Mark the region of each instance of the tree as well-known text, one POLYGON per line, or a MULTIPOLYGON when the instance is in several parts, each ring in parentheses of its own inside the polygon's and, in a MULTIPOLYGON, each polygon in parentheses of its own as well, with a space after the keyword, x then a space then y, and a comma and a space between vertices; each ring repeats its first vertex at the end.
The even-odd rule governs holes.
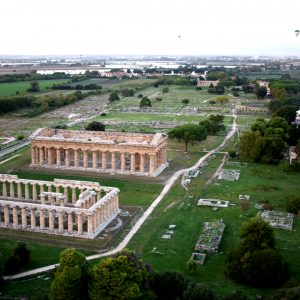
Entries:
POLYGON ((179 140, 183 140, 185 144, 185 152, 189 151, 188 150, 188 145, 190 142, 199 141, 205 140, 207 136, 207 131, 205 127, 200 125, 187 124, 185 125, 180 126, 173 128, 175 129, 170 130, 168 134, 170 138, 176 138, 179 140))
POLYGON ((4 269, 4 273, 7 274, 12 274, 16 273, 20 271, 22 267, 27 266, 30 260, 30 250, 28 250, 26 244, 22 243, 19 243, 14 250, 13 254, 9 257, 5 264, 4 269))
POLYGON ((141 101, 140 102, 140 107, 143 108, 151 107, 152 105, 151 100, 147 97, 143 97, 141 101))
POLYGON ((295 120, 297 107, 293 105, 287 105, 285 106, 284 106, 275 111, 274 116, 281 117, 283 118, 289 123, 293 122, 295 120))
POLYGON ((26 92, 39 92, 40 88, 39 87, 39 82, 37 81, 33 81, 31 82, 30 83, 30 88, 26 90, 28 91, 26 92))
POLYGON ((120 100, 119 95, 118 97, 118 92, 117 91, 113 91, 113 93, 112 91, 109 97, 109 102, 113 103, 114 102, 120 100))
POLYGON ((98 265, 94 266, 91 272, 91 280, 89 286, 89 295, 91 300, 106 299, 122 299, 126 300, 135 299, 140 299, 145 291, 146 283, 149 279, 150 273, 143 262, 135 253, 125 250, 112 257, 107 258, 101 261, 98 265))
POLYGON ((256 91, 257 100, 258 99, 264 99, 267 94, 267 88, 264 86, 260 86, 262 87, 258 87, 256 91))
POLYGON ((85 128, 85 130, 92 131, 105 131, 105 124, 104 124, 101 122, 95 121, 93 121, 89 123, 85 128))
POLYGON ((187 287, 185 291, 183 293, 183 300, 200 300, 198 299, 205 300, 214 300, 214 295, 212 291, 207 285, 199 283, 191 282, 190 282, 187 287))
POLYGON ((189 99, 183 99, 182 102, 183 104, 187 105, 189 103, 189 99))
POLYGON ((265 143, 264 139, 259 131, 247 131, 245 132, 244 132, 240 139, 239 146, 239 155, 242 160, 246 162, 255 162, 259 160, 264 147, 265 143))
POLYGON ((286 210, 291 213, 297 214, 300 210, 300 197, 290 196, 288 196, 286 200, 286 210))
POLYGON ((163 93, 168 93, 169 92, 169 88, 168 87, 164 87, 162 90, 163 93))
POLYGON ((200 121, 199 124, 203 126, 207 129, 208 134, 215 134, 219 131, 221 130, 225 130, 225 127, 223 123, 224 119, 224 116, 222 115, 210 115, 209 118, 203 121, 200 121))
POLYGON ((221 106, 222 105, 225 103, 228 103, 229 102, 229 98, 225 96, 220 96, 216 98, 216 102, 219 102, 221 106))
POLYGON ((263 288, 272 287, 279 287, 288 279, 290 275, 287 263, 283 259, 280 253, 275 250, 275 240, 272 227, 260 217, 256 217, 251 219, 243 225, 240 231, 240 238, 242 239, 239 245, 238 245, 229 252, 226 259, 226 266, 227 264, 226 274, 232 279, 237 282, 243 283, 250 286, 263 288))
POLYGON ((73 248, 70 248, 63 251, 60 255, 60 260, 59 265, 57 269, 54 274, 54 279, 51 283, 49 295, 49 300, 80 299, 87 299, 87 286, 88 266, 84 255, 79 252, 73 248))

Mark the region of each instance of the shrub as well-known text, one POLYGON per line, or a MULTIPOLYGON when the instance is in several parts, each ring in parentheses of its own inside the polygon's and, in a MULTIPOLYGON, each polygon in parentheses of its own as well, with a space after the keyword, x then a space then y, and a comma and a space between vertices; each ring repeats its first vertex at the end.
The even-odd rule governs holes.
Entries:
POLYGON ((300 211, 300 197, 291 196, 287 196, 286 209, 288 212, 296 214, 300 211))
POLYGON ((168 87, 164 87, 162 90, 163 93, 168 93, 169 92, 169 88, 168 87))

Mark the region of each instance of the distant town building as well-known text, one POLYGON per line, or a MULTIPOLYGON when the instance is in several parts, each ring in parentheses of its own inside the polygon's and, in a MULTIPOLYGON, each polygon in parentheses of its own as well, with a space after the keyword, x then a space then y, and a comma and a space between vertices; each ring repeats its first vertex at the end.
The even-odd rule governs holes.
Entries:
POLYGON ((208 80, 199 80, 199 79, 198 77, 197 83, 197 87, 208 87, 212 84, 213 86, 217 86, 220 81, 221 80, 214 80, 216 81, 208 80))

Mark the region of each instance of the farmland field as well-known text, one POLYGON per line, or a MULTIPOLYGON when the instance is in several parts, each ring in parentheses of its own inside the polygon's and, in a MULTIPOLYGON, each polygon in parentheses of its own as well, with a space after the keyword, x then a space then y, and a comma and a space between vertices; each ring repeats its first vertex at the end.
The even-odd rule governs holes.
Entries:
MULTIPOLYGON (((30 89, 30 82, 32 81, 21 81, 21 82, 1 83, 0 84, 0 96, 6 96, 15 95, 17 91, 21 94, 26 92, 29 87, 30 89)), ((69 80, 65 79, 57 79, 55 80, 39 80, 38 83, 39 81, 40 92, 48 91, 47 90, 47 89, 51 89, 52 85, 55 84, 60 84, 65 83, 69 80)))

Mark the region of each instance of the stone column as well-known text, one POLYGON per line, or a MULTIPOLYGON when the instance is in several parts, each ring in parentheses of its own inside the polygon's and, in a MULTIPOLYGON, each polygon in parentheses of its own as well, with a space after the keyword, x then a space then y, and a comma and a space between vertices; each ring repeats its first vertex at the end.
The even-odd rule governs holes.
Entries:
POLYGON ((97 151, 93 151, 92 154, 93 168, 93 169, 97 169, 98 165, 97 156, 97 151))
POLYGON ((64 187, 64 192, 65 200, 65 204, 67 204, 69 199, 68 198, 68 187, 64 187))
POLYGON ((45 195, 41 195, 40 198, 42 206, 43 205, 45 205, 45 195))
POLYGON ((18 198, 21 199, 22 199, 22 193, 21 184, 19 181, 17 184, 17 190, 18 198))
POLYGON ((70 154, 69 149, 66 149, 65 152, 65 167, 68 168, 70 167, 70 154))
POLYGON ((12 182, 10 182, 10 198, 14 198, 15 197, 14 190, 14 183, 12 182))
POLYGON ((88 234, 91 235, 92 235, 93 231, 93 217, 92 215, 88 215, 88 234))
POLYGON ((79 167, 79 152, 78 151, 80 150, 74 150, 74 167, 77 168, 79 167))
POLYGON ((59 226, 58 231, 61 232, 64 230, 63 214, 63 213, 62 211, 58 211, 58 218, 59 226))
POLYGON ((126 162, 125 153, 121 153, 121 172, 124 173, 125 172, 126 162))
POLYGON ((60 149, 56 149, 56 164, 59 168, 61 165, 61 153, 60 149))
POLYGON ((2 193, 3 197, 7 197, 7 190, 6 181, 4 181, 3 184, 2 193))
POLYGON ((15 205, 13 208, 13 226, 16 227, 17 227, 18 223, 18 221, 17 208, 15 205))
POLYGON ((33 147, 32 145, 31 150, 31 161, 32 165, 36 165, 36 147, 33 147))
POLYGON ((112 171, 115 171, 116 169, 116 165, 115 152, 111 152, 111 167, 112 171))
POLYGON ((44 229, 45 227, 45 218, 44 209, 41 209, 40 212, 40 229, 44 229))
POLYGON ((25 183, 25 199, 28 200, 30 199, 29 188, 29 184, 27 183, 25 183))
POLYGON ((56 186, 55 188, 55 192, 58 193, 60 193, 60 186, 56 186))
POLYGON ((44 185, 42 184, 40 184, 40 193, 43 193, 44 191, 44 185))
POLYGON ((72 212, 68 212, 68 232, 70 232, 70 234, 73 230, 73 219, 72 212))
POLYGON ((50 192, 52 192, 52 186, 53 185, 49 184, 46 186, 48 187, 47 191, 50 192))
POLYGON ((143 174, 145 171, 145 154, 140 154, 140 172, 143 174))
POLYGON ((52 166, 53 162, 53 153, 52 148, 49 148, 47 149, 48 153, 48 166, 52 166))
POLYGON ((149 172, 151 176, 154 172, 155 170, 155 155, 151 154, 150 157, 150 167, 149 172))
POLYGON ((39 165, 39 152, 40 150, 39 149, 41 148, 37 147, 36 146, 35 153, 35 160, 37 165, 39 165))
POLYGON ((72 204, 74 204, 75 203, 77 199, 76 198, 76 188, 72 188, 72 204))
POLYGON ((4 221, 5 225, 9 225, 10 224, 9 215, 9 207, 10 206, 6 205, 4 207, 4 221))
POLYGON ((42 146, 39 150, 39 161, 40 163, 38 164, 42 165, 44 161, 44 149, 42 146))
POLYGON ((36 183, 33 183, 32 186, 32 197, 35 202, 37 199, 37 194, 36 183))
POLYGON ((78 235, 81 235, 83 231, 83 226, 82 213, 78 213, 77 216, 77 223, 78 235))
POLYGON ((54 230, 54 226, 55 212, 54 210, 50 209, 49 212, 49 230, 52 231, 54 230))
POLYGON ((35 209, 32 208, 31 211, 31 229, 35 229, 36 224, 35 213, 35 209))
POLYGON ((88 168, 88 151, 86 150, 84 150, 83 162, 83 166, 85 169, 88 168))
POLYGON ((26 208, 24 207, 23 206, 21 210, 22 220, 22 228, 26 228, 27 226, 27 221, 26 212, 26 208))
POLYGON ((107 152, 102 152, 102 169, 105 170, 107 169, 107 152))
POLYGON ((131 154, 131 174, 134 174, 135 172, 135 154, 133 154, 135 153, 131 154))

